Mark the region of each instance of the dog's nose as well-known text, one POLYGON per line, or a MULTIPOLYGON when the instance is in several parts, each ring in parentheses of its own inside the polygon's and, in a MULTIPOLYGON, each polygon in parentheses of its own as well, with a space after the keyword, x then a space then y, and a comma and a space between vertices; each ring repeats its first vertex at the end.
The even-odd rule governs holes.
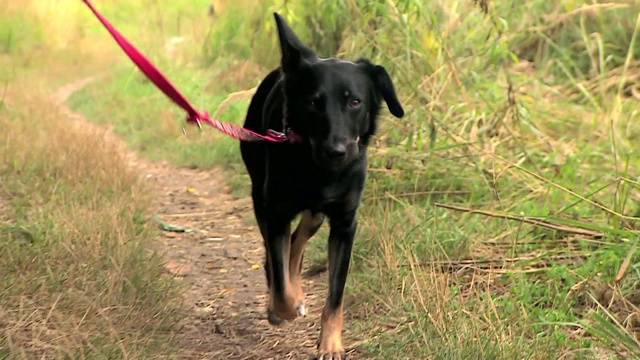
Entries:
POLYGON ((345 157, 347 152, 347 150, 346 145, 342 143, 339 143, 332 146, 325 148, 325 152, 327 157, 333 160, 338 160, 345 157))

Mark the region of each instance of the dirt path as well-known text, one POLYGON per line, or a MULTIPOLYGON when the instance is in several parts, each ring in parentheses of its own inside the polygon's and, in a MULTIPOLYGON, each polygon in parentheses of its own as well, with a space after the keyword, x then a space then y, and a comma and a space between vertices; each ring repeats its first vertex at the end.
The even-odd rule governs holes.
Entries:
MULTIPOLYGON (((254 224, 250 198, 234 200, 225 184, 223 170, 204 171, 178 167, 165 163, 153 163, 137 156, 109 129, 92 123, 66 106, 65 101, 71 94, 96 79, 87 78, 65 86, 56 93, 54 99, 70 117, 83 123, 89 129, 103 131, 106 137, 116 142, 127 156, 131 165, 155 185, 157 197, 155 203, 156 213, 165 223, 199 231, 189 232, 163 232, 154 245, 160 253, 165 254, 168 271, 188 284, 185 295, 185 318, 177 335, 183 347, 179 359, 306 359, 315 357, 315 344, 319 329, 320 314, 326 292, 326 274, 307 274, 304 285, 309 312, 307 316, 278 327, 269 326, 265 315, 267 291, 262 267, 263 251, 262 240, 254 224)), ((352 346, 354 338, 345 332, 345 343, 352 346)), ((351 349, 350 359, 366 358, 351 349)))

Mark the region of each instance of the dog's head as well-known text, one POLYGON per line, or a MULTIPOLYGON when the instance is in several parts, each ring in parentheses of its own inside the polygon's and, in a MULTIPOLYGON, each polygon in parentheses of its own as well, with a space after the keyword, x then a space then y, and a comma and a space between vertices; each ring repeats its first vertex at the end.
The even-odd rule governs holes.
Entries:
POLYGON ((367 146, 370 138, 376 130, 377 118, 384 99, 392 115, 400 118, 404 115, 404 111, 397 98, 392 80, 383 66, 375 65, 364 59, 353 62, 334 59, 321 59, 311 50, 304 46, 282 17, 274 13, 277 25, 282 55, 281 70, 284 76, 284 95, 286 100, 287 122, 294 132, 310 142, 314 158, 319 165, 328 168, 342 168, 359 157, 360 149, 367 146))

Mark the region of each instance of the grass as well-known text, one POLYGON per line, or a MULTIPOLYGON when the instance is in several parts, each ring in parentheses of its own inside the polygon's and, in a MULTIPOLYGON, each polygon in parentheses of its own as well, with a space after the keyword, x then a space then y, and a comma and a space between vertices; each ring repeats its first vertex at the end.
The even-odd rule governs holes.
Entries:
POLYGON ((130 169, 114 142, 106 140, 100 131, 90 132, 68 118, 50 98, 57 86, 114 63, 104 56, 110 51, 93 52, 98 47, 82 36, 83 22, 74 17, 82 4, 52 4, 42 1, 32 1, 17 7, 14 2, 0 0, 0 35, 4 45, 0 50, 0 73, 3 91, 0 97, 0 280, 0 359, 62 358, 67 359, 141 359, 175 355, 172 333, 180 317, 180 287, 164 275, 163 259, 149 251, 149 242, 157 233, 149 220, 152 195, 137 173, 130 169), (65 42, 82 44, 77 48, 64 47, 65 42))
MULTIPOLYGON (((388 67, 408 114, 402 121, 385 116, 371 153, 370 176, 361 212, 349 293, 348 343, 357 343, 375 358, 397 357, 439 359, 623 359, 640 352, 637 300, 640 276, 635 248, 638 237, 640 158, 638 154, 638 83, 640 76, 638 37, 640 5, 636 2, 581 3, 574 0, 514 2, 457 1, 356 1, 324 2, 308 0, 299 2, 265 1, 251 7, 242 2, 229 2, 213 21, 206 18, 205 2, 165 4, 150 2, 117 2, 108 7, 113 21, 147 51, 198 107, 214 112, 228 93, 250 89, 279 59, 270 11, 278 9, 321 56, 367 57, 388 67), (186 37, 178 50, 168 54, 165 45, 174 36, 186 37), (555 229, 530 224, 541 221, 556 225, 555 229), (141 18, 136 11, 144 7, 151 16, 141 18)), ((101 123, 109 123, 137 150, 149 157, 202 168, 224 165, 239 196, 245 196, 248 181, 242 170, 236 143, 206 127, 200 134, 190 127, 187 138, 181 135, 182 114, 122 59, 100 84, 93 85, 70 99, 73 107, 101 123)), ((222 118, 241 124, 247 99, 235 102, 222 118)), ((325 244, 319 240, 311 243, 311 259, 323 259, 325 244)), ((88 32, 103 40, 107 37, 87 24, 88 32)))

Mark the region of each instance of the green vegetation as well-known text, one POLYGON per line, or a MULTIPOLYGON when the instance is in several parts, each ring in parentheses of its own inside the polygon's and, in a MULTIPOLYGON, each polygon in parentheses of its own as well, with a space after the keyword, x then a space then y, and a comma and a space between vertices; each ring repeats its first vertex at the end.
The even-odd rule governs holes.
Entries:
MULTIPOLYGON (((252 89, 277 61, 279 56, 271 11, 280 11, 304 40, 322 56, 367 57, 388 67, 408 113, 401 121, 385 115, 371 153, 370 177, 361 212, 361 224, 348 291, 350 297, 348 342, 357 339, 374 358, 387 359, 401 353, 412 359, 604 359, 640 357, 638 297, 640 274, 635 249, 638 238, 640 167, 639 145, 640 51, 640 2, 585 3, 572 0, 523 2, 455 0, 451 1, 269 1, 248 6, 246 1, 229 2, 213 21, 206 16, 207 1, 187 2, 118 1, 103 7, 112 20, 153 58, 196 106, 214 112, 228 93, 252 89), (186 37, 169 55, 165 46, 175 36, 186 37)), ((187 138, 181 132, 183 114, 174 107, 123 58, 103 80, 71 98, 70 104, 96 121, 111 124, 133 147, 153 159, 165 159, 180 164, 208 168, 220 163, 226 167, 239 196, 246 195, 247 183, 235 142, 205 127, 201 133, 189 126, 187 138)), ((224 120, 242 123, 248 99, 244 95, 223 113, 224 120)), ((2 22, 0 30, 1 51, 12 53, 23 51, 20 44, 2 22)), ((83 13, 81 30, 109 38, 83 13)), ((324 241, 314 241, 310 258, 324 257, 324 241)), ((20 35, 37 43, 43 36, 36 28, 20 35)), ((9 233, 20 238, 38 231, 15 227, 9 233)))

